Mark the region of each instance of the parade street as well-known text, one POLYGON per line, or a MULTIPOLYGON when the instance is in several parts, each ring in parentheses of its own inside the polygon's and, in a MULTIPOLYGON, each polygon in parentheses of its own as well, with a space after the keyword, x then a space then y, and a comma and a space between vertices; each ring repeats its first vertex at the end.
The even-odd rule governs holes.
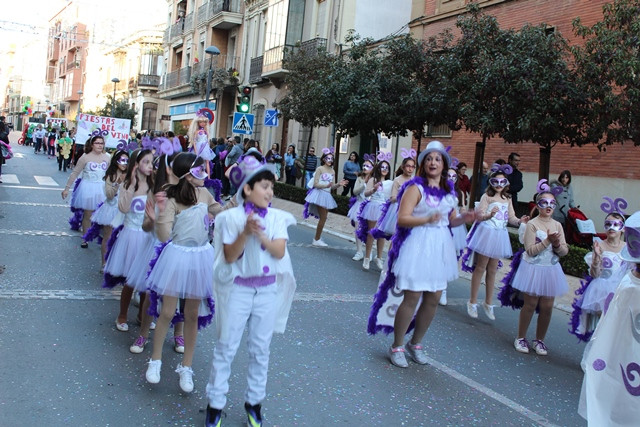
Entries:
MULTIPOLYGON (((421 426, 442 425, 511 426, 534 425, 582 426, 587 424, 576 414, 583 374, 579 365, 585 347, 567 332, 568 313, 555 309, 546 341, 549 351, 548 357, 517 353, 513 347, 519 312, 496 306, 496 321, 489 321, 482 312, 475 321, 467 315, 465 304, 469 295, 469 281, 461 278, 449 285, 449 306, 439 308, 424 341, 429 361, 424 367, 411 362, 407 370, 392 366, 386 356, 392 337, 367 335, 366 326, 379 275, 378 270, 363 271, 360 262, 352 261, 354 243, 324 231, 328 248, 311 247, 314 229, 301 224, 289 228, 289 247, 298 287, 285 334, 273 336, 266 400, 262 403, 264 423, 270 426, 314 426, 347 425, 421 426)), ((69 173, 59 172, 55 161, 13 142, 15 157, 4 164, 0 196, 0 353, 0 426, 198 426, 204 423, 205 393, 214 344, 215 324, 200 332, 193 363, 195 391, 191 394, 181 393, 175 368, 181 358, 173 349, 170 333, 165 344, 161 383, 152 386, 145 379, 146 363, 152 353, 149 345, 142 354, 130 354, 129 347, 138 335, 135 306, 129 309, 129 332, 119 332, 115 327, 120 289, 103 290, 99 246, 91 242, 88 249, 81 249, 79 233, 69 230, 69 204, 60 197, 69 173)), ((223 425, 245 426, 244 398, 247 358, 243 342, 234 365, 223 425)))

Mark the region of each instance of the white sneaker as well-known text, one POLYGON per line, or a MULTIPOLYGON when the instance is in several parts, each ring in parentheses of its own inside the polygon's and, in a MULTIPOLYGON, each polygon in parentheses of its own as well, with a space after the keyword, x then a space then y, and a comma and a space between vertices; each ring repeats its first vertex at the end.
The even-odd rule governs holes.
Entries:
POLYGON ((394 365, 401 368, 408 368, 408 363, 405 356, 405 351, 404 347, 395 347, 397 348, 390 347, 388 354, 391 362, 394 365))
POLYGON ((136 340, 133 345, 130 346, 130 352, 135 354, 139 354, 143 352, 145 347, 149 340, 142 336, 139 336, 136 340))
POLYGON ((155 330, 156 328, 156 324, 153 320, 150 324, 150 325, 149 329, 151 330, 155 330))
POLYGON ((533 340, 533 348, 537 355, 545 356, 548 354, 548 350, 546 346, 542 340, 533 340))
POLYGON ((476 318, 478 318, 478 315, 477 304, 473 304, 468 301, 467 304, 467 312, 469 316, 475 319, 476 318))
POLYGON ((133 298, 132 297, 132 302, 135 307, 139 307, 140 305, 140 296, 139 292, 135 292, 133 298))
POLYGON ((407 342, 405 346, 406 351, 409 355, 414 361, 416 363, 423 365, 427 364, 428 360, 425 352, 421 344, 412 345, 410 342, 407 342))
POLYGON ((374 259, 377 268, 382 271, 384 267, 384 263, 382 259, 380 258, 375 258, 375 261, 374 259))
POLYGON ((149 360, 148 364, 148 368, 146 372, 146 380, 152 384, 156 384, 160 382, 160 374, 162 362, 161 360, 149 360))
POLYGON ((183 392, 188 393, 192 392, 194 387, 193 381, 192 376, 193 378, 193 372, 191 367, 185 366, 181 366, 183 365, 179 363, 175 371, 179 374, 180 379, 179 384, 183 392))
POLYGON ((447 291, 446 289, 442 291, 441 296, 439 301, 439 305, 446 306, 447 304, 447 291))
POLYGON ((483 301, 482 305, 485 315, 491 320, 495 320, 494 310, 494 306, 493 305, 489 305, 484 302, 483 301))
POLYGON ((362 268, 365 270, 369 270, 370 268, 370 259, 368 258, 364 258, 363 260, 363 264, 362 268))
POLYGON ((516 338, 514 342, 514 348, 519 352, 527 354, 529 353, 529 348, 528 341, 524 338, 516 338))
POLYGON ((328 243, 327 245, 322 239, 315 240, 315 238, 312 242, 312 245, 318 247, 328 247, 328 243))
POLYGON ((364 254, 360 251, 358 251, 352 258, 352 260, 357 261, 359 261, 363 259, 364 258, 364 254))

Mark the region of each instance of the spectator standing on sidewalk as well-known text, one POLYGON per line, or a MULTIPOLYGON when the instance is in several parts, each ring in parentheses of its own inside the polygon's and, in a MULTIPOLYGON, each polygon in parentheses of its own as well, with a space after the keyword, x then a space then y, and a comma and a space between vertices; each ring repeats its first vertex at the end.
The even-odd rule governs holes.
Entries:
POLYGON ((480 176, 479 184, 477 188, 476 199, 474 200, 479 200, 484 193, 486 192, 486 188, 488 187, 489 172, 489 167, 487 163, 483 161, 482 166, 482 172, 480 176))
POLYGON ((290 185, 294 185, 295 187, 295 183, 297 176, 297 171, 295 165, 295 161, 297 157, 295 150, 295 145, 289 145, 285 154, 284 159, 285 165, 286 183, 290 185))
POLYGON ((471 182, 468 176, 466 175, 467 167, 466 163, 460 162, 457 166, 458 179, 457 182, 462 198, 462 205, 467 207, 468 203, 468 199, 471 189, 471 182))
POLYGON ((576 206, 574 199, 573 187, 571 185, 572 178, 570 170, 563 170, 560 174, 557 181, 552 182, 551 187, 562 189, 562 192, 558 192, 556 196, 557 206, 553 213, 553 219, 561 223, 565 228, 565 222, 570 208, 575 208, 576 206))
POLYGON ((305 156, 305 184, 312 180, 313 175, 317 169, 318 159, 315 153, 315 147, 309 147, 307 156, 305 156))
POLYGON ((350 153, 349 158, 345 163, 343 167, 344 179, 346 179, 348 182, 347 186, 345 186, 342 192, 342 196, 347 196, 350 190, 351 192, 351 196, 354 196, 353 190, 357 177, 361 170, 359 163, 359 158, 357 152, 354 151, 350 153))
POLYGON ((509 191, 508 191, 511 196, 511 200, 515 211, 518 213, 518 194, 523 188, 523 181, 522 172, 518 168, 520 161, 520 157, 519 153, 511 152, 508 158, 508 164, 512 167, 512 172, 506 176, 509 181, 509 191))

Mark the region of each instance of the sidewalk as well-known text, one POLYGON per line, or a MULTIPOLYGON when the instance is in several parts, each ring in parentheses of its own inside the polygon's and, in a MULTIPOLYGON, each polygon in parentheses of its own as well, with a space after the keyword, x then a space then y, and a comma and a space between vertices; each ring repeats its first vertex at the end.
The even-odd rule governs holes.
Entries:
MULTIPOLYGON (((325 225, 324 232, 344 239, 353 242, 355 241, 354 228, 351 226, 350 219, 341 215, 329 212, 327 220, 325 225)), ((273 207, 292 213, 300 225, 315 229, 317 222, 316 218, 310 217, 306 220, 302 217, 303 205, 283 199, 274 198, 272 202, 273 207)), ((555 299, 555 307, 568 313, 572 312, 571 305, 575 296, 574 291, 580 287, 580 278, 572 276, 566 275, 567 281, 569 285, 569 292, 562 296, 555 299)), ((500 282, 509 271, 510 259, 502 259, 503 267, 499 269, 496 275, 496 296, 497 294, 497 289, 501 284, 500 282)), ((472 274, 460 271, 460 277, 470 281, 472 274)), ((484 292, 480 290, 480 296, 484 292)))

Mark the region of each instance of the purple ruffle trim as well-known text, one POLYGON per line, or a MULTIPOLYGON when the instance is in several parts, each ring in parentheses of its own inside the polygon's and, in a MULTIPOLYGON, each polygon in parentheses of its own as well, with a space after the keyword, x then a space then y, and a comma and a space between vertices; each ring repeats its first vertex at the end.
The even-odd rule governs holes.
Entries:
POLYGON ((348 206, 348 210, 350 210, 354 205, 357 201, 357 197, 352 197, 349 199, 348 206))
MULTIPOLYGON (((319 219, 319 217, 309 212, 309 208, 310 204, 309 202, 305 202, 303 212, 303 217, 304 219, 308 219, 311 216, 316 217, 314 218, 319 219)), ((306 194, 307 197, 313 190, 314 189, 309 189, 306 194)))
MULTIPOLYGON (((461 263, 461 267, 462 271, 469 273, 473 273, 474 266, 468 266, 468 260, 472 255, 473 251, 467 247, 464 251, 464 253, 461 258, 462 262, 461 263)), ((472 237, 475 233, 479 224, 478 222, 474 222, 470 230, 466 240, 467 244, 468 244, 472 237)))
MULTIPOLYGON (((383 239, 390 240, 392 235, 381 230, 376 227, 369 232, 375 239, 383 239)), ((391 201, 387 200, 383 205, 381 211, 380 217, 378 221, 379 224, 383 222, 384 219, 388 212, 391 205, 391 201)))
POLYGON ((569 327, 570 325, 569 332, 577 337, 581 341, 588 342, 593 334, 594 331, 587 331, 583 334, 577 332, 580 325, 580 319, 582 312, 581 304, 583 298, 581 298, 593 279, 590 275, 586 275, 584 279, 580 281, 581 286, 575 292, 576 297, 572 303, 573 311, 570 318, 569 327))
POLYGON ((520 291, 512 287, 512 282, 519 266, 525 249, 521 249, 514 255, 510 265, 510 271, 502 280, 503 285, 498 294, 498 299, 502 306, 510 307, 515 310, 517 309, 521 309, 524 303, 520 291))
POLYGON ((152 270, 155 266, 158 260, 160 255, 164 249, 171 241, 172 240, 168 240, 168 241, 160 243, 154 247, 155 253, 148 265, 149 265, 148 272, 147 270, 146 278, 148 278, 152 270))
POLYGON ((123 286, 126 282, 126 277, 122 276, 114 276, 109 273, 105 272, 104 275, 104 280, 102 286, 104 288, 108 288, 110 289, 122 284, 123 286))
MULTIPOLYGON (((97 222, 92 222, 90 227, 87 231, 82 237, 82 239, 86 242, 90 242, 97 238, 101 237, 100 236, 101 225, 96 223, 97 222)), ((100 238, 98 243, 102 243, 100 238)))
MULTIPOLYGON (((389 250, 387 264, 387 275, 379 287, 377 292, 374 296, 374 301, 369 316, 367 328, 368 333, 372 335, 381 332, 388 334, 393 333, 393 327, 386 325, 377 325, 377 316, 381 308, 387 300, 389 291, 395 286, 396 279, 395 274, 391 271, 393 266, 398 257, 400 249, 410 234, 412 229, 398 226, 395 233, 391 239, 391 249, 389 250)), ((425 191, 425 195, 433 195, 441 199, 448 193, 444 190, 437 188, 428 187, 425 180, 420 177, 415 177, 406 183, 401 189, 398 195, 400 201, 404 192, 410 185, 421 185, 425 191)), ((410 324, 407 333, 413 329, 415 325, 415 317, 410 324)))
POLYGON ((71 230, 78 231, 81 229, 82 220, 83 218, 84 212, 82 209, 78 209, 71 207, 70 209, 73 215, 69 218, 68 222, 71 230))
POLYGON ((207 178, 204 182, 204 187, 209 188, 213 190, 214 199, 219 203, 222 204, 221 193, 222 195, 222 187, 223 189, 222 182, 218 179, 211 179, 207 178))
POLYGON ((120 225, 120 226, 113 230, 112 234, 107 242, 105 257, 105 261, 107 260, 118 236, 119 234, 122 230, 124 226, 125 225, 120 225))
MULTIPOLYGON (((212 322, 215 311, 215 304, 212 297, 207 297, 206 302, 211 314, 204 316, 198 316, 198 329, 202 329, 208 326, 212 322)), ((148 291, 148 296, 150 299, 150 303, 148 311, 149 315, 157 318, 161 315, 158 311, 158 302, 161 300, 162 296, 153 291, 148 291)), ((171 325, 181 322, 184 322, 184 314, 177 309, 171 321, 171 325)))
POLYGON ((357 216, 358 220, 358 225, 355 231, 356 236, 361 242, 366 242, 369 232, 369 228, 367 219, 363 218, 362 214, 365 207, 369 202, 369 200, 365 200, 360 206, 357 216))

